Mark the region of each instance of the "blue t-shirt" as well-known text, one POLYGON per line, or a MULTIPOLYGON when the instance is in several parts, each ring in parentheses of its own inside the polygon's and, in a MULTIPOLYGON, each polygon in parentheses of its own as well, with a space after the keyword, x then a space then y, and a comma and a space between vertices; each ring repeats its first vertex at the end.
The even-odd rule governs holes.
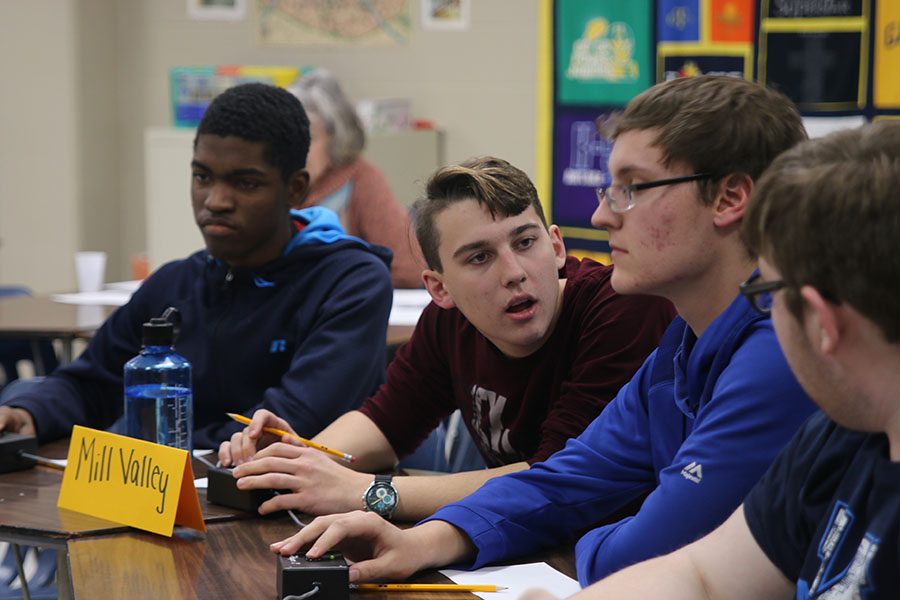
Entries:
POLYGON ((854 432, 841 427, 820 412, 808 421, 745 500, 744 510, 750 531, 763 551, 788 579, 797 583, 796 599, 896 599, 900 597, 900 465, 890 461, 888 440, 885 435, 854 432))

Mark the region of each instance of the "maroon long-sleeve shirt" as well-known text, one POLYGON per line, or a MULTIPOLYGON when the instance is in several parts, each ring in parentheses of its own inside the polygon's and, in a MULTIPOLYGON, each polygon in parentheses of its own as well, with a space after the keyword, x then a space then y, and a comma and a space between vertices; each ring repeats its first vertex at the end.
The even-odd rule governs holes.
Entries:
POLYGON ((649 296, 620 296, 610 287, 611 268, 587 259, 568 258, 559 276, 567 278, 561 313, 551 336, 539 350, 526 358, 507 358, 456 309, 445 310, 431 304, 426 308, 409 342, 399 349, 388 370, 386 383, 359 409, 381 429, 400 458, 412 452, 445 416, 458 408, 487 465, 493 467, 525 460, 531 463, 542 461, 564 446, 567 440, 580 434, 630 378, 655 347, 675 313, 669 301, 649 296))

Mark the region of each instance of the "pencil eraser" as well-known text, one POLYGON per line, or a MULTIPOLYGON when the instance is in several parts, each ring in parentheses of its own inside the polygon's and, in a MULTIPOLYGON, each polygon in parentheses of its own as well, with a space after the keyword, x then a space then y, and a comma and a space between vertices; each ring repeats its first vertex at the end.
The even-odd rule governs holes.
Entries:
POLYGON ((349 575, 348 566, 342 555, 337 552, 328 552, 320 559, 309 559, 303 555, 298 554, 287 556, 277 555, 278 571, 277 578, 278 598, 284 598, 290 596, 300 596, 318 588, 314 595, 308 596, 320 600, 349 600, 349 575))
POLYGON ((244 511, 256 513, 261 504, 274 496, 274 491, 265 489, 243 490, 237 488, 237 480, 230 469, 210 467, 208 473, 207 501, 213 503, 244 511))
POLYGON ((37 454, 38 448, 37 440, 35 436, 25 435, 4 431, 0 431, 0 473, 4 473, 32 468, 35 464, 34 460, 25 458, 20 455, 21 451, 32 454, 37 454))

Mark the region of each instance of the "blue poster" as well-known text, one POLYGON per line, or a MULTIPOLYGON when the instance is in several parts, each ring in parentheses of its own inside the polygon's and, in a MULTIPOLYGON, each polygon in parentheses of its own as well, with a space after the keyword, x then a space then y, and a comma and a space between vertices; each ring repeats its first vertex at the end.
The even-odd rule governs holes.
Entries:
POLYGON ((700 42, 700 15, 699 0, 659 0, 657 7, 657 22, 658 42, 700 42))
POLYGON ((553 220, 558 226, 590 228, 590 218, 597 206, 596 188, 607 184, 609 180, 607 164, 613 143, 598 134, 596 126, 596 118, 606 111, 599 109, 561 109, 557 111, 554 143, 553 196, 553 220))

